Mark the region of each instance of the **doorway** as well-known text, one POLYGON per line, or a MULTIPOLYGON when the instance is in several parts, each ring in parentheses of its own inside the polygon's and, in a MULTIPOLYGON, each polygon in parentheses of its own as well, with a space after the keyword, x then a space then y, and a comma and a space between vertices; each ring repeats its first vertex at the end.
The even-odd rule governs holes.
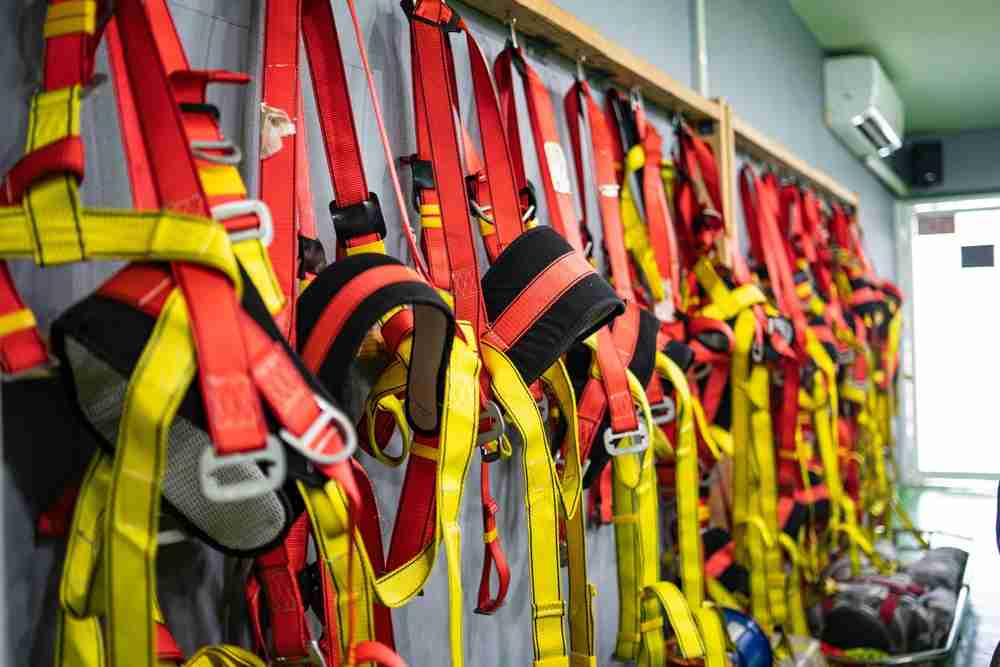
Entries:
POLYGON ((902 278, 911 297, 907 304, 900 387, 900 441, 904 480, 912 485, 951 480, 969 488, 977 480, 1000 479, 1000 448, 996 437, 1000 412, 1000 308, 996 307, 1000 300, 1000 198, 979 198, 905 204, 900 220, 900 266, 911 268, 902 278))

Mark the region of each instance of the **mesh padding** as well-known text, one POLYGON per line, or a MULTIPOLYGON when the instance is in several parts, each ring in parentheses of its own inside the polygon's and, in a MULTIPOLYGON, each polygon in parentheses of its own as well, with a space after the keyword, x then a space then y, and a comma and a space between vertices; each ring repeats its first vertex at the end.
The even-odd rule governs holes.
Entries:
MULTIPOLYGON (((207 434, 187 420, 177 416, 170 428, 166 470, 162 486, 163 495, 177 511, 199 530, 223 547, 237 551, 254 551, 277 539, 288 519, 285 506, 274 493, 239 502, 216 503, 203 496, 199 479, 199 462, 203 451, 212 446, 207 434)), ((108 443, 116 443, 121 415, 127 388, 127 380, 72 338, 66 338, 65 349, 72 368, 74 383, 82 411, 88 420, 108 443)), ((216 474, 222 483, 232 483, 253 478, 263 479, 263 474, 256 464, 230 465, 216 474)))

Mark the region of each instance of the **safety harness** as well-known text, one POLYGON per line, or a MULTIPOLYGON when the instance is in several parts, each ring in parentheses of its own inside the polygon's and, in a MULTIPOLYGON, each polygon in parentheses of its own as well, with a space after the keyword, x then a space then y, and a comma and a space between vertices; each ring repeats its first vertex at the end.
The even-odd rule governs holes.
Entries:
MULTIPOLYGON (((484 365, 480 386, 482 401, 495 400, 508 423, 515 427, 521 441, 528 524, 535 665, 596 664, 591 588, 586 579, 581 480, 582 476, 574 389, 560 358, 572 345, 601 329, 624 308, 612 289, 593 269, 584 256, 551 227, 525 228, 533 211, 519 199, 518 163, 512 157, 487 62, 461 18, 439 0, 423 0, 404 6, 410 19, 418 153, 410 160, 424 231, 422 243, 428 257, 432 284, 450 293, 458 321, 470 323, 469 344, 477 345, 484 365), (464 32, 469 56, 483 159, 483 171, 470 173, 469 139, 456 124, 458 99, 450 34, 464 32), (565 424, 561 446, 551 444, 531 385, 540 380, 555 399, 565 424), (565 523, 569 577, 569 646, 566 641, 564 623, 567 612, 559 567, 560 521, 565 523), (472 211, 477 216, 491 266, 480 279, 469 216, 472 211)), ((484 507, 489 516, 496 507, 484 507)), ((487 544, 495 538, 487 532, 487 544)))

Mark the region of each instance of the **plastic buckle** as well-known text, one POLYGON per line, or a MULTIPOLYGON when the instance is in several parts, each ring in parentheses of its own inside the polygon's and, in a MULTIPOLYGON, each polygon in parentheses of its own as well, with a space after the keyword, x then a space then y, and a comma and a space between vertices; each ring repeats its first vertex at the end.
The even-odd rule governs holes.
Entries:
POLYGON ((648 447, 648 435, 645 424, 640 414, 638 417, 638 427, 634 430, 616 434, 610 427, 605 429, 603 438, 605 449, 610 456, 615 457, 635 453, 639 453, 645 451, 648 447), (624 447, 617 447, 614 443, 627 438, 637 438, 639 444, 634 444, 624 447))
POLYGON ((341 411, 318 396, 313 396, 320 413, 301 436, 296 436, 286 429, 282 428, 279 433, 282 440, 310 460, 321 465, 331 465, 350 458, 357 448, 358 443, 356 435, 352 426, 347 418, 341 411), (335 424, 342 435, 344 444, 341 450, 333 454, 325 454, 321 453, 322 446, 333 434, 318 439, 324 429, 331 424, 335 424))
POLYGON ((291 658, 275 657, 270 660, 269 665, 275 667, 309 666, 314 667, 327 667, 327 664, 319 648, 317 640, 313 640, 308 643, 308 655, 298 658, 291 658))
MULTIPOLYGON (((486 418, 492 419, 493 423, 492 427, 486 432, 480 432, 477 437, 477 445, 481 450, 483 461, 488 463, 500 459, 500 450, 499 445, 495 451, 491 452, 486 451, 485 446, 492 442, 498 442, 504 435, 506 431, 506 424, 499 406, 492 400, 486 402, 486 418)), ((484 417, 480 415, 480 423, 484 417)))
POLYGON ((270 246, 274 235, 272 218, 269 209, 263 201, 259 200, 246 199, 222 204, 212 207, 211 212, 214 219, 221 223, 233 218, 254 214, 258 219, 258 227, 230 232, 229 236, 232 243, 237 243, 248 240, 259 239, 264 246, 270 246))
POLYGON ((191 151, 193 156, 199 159, 218 164, 230 166, 238 166, 242 161, 243 156, 241 148, 228 139, 220 140, 195 140, 190 142, 191 151), (214 150, 225 151, 221 154, 208 153, 207 150, 214 150))
POLYGON ((202 493, 212 502, 236 502, 265 495, 281 487, 285 480, 287 471, 285 455, 281 441, 269 433, 265 440, 266 444, 264 448, 249 452, 220 455, 211 447, 205 449, 200 460, 200 477, 202 493), (260 479, 246 479, 229 482, 220 481, 216 474, 244 463, 263 464, 264 477, 260 479))
POLYGON ((375 233, 383 239, 387 235, 386 225, 378 197, 375 193, 369 193, 368 198, 363 201, 340 207, 335 200, 328 205, 331 218, 337 237, 337 242, 342 245, 355 238, 375 233))
POLYGON ((652 417, 652 422, 658 426, 661 426, 671 422, 676 418, 676 405, 673 399, 669 397, 665 397, 663 401, 659 403, 650 406, 650 410, 652 417))

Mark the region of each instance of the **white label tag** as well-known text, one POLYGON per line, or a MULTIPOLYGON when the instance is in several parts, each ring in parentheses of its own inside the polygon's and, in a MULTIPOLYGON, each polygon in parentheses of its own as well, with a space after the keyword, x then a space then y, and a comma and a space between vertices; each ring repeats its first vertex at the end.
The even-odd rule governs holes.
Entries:
POLYGON ((545 142, 544 149, 551 177, 553 187, 556 192, 562 194, 571 194, 568 168, 564 153, 559 143, 555 142, 545 142))
POLYGON ((671 281, 667 280, 663 280, 662 284, 664 292, 664 299, 654 305, 654 314, 663 322, 672 322, 675 318, 675 311, 673 302, 671 281))

